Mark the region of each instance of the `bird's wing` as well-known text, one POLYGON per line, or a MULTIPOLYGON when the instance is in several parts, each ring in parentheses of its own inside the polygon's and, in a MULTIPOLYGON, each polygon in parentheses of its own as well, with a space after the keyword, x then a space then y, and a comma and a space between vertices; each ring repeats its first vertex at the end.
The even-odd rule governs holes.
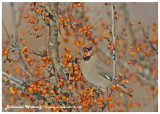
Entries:
POLYGON ((86 80, 87 81, 95 86, 97 87, 95 88, 102 89, 100 90, 105 91, 106 89, 106 87, 110 87, 111 85, 111 81, 106 78, 102 76, 100 76, 99 71, 95 65, 95 61, 89 61, 87 62, 81 61, 80 66, 81 72, 82 70, 83 75, 86 80))
POLYGON ((100 75, 110 80, 112 80, 112 77, 113 73, 111 69, 108 67, 110 66, 108 66, 101 61, 102 60, 97 59, 95 63, 95 65, 100 75))

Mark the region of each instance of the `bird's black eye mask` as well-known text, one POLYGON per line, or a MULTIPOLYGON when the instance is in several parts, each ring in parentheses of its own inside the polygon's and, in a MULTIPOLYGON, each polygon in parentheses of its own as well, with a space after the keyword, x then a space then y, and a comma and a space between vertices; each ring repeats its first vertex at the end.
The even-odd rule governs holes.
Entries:
POLYGON ((85 61, 88 61, 91 57, 92 56, 87 56, 83 57, 84 62, 85 61))

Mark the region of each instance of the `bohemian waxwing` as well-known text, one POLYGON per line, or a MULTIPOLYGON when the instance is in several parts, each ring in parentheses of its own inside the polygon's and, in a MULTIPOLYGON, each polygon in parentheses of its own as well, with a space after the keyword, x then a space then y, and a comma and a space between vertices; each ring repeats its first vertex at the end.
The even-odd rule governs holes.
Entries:
MULTIPOLYGON (((105 91, 108 89, 106 88, 111 88, 112 86, 112 70, 105 64, 101 61, 96 53, 94 53, 92 47, 84 47, 82 52, 84 53, 82 55, 83 59, 80 63, 80 68, 85 79, 85 80, 91 84, 92 84, 98 89, 103 90, 101 91, 105 91)), ((120 91, 126 94, 127 94, 132 97, 132 96, 128 91, 127 87, 123 84, 117 81, 118 83, 116 85, 116 90, 120 91)))

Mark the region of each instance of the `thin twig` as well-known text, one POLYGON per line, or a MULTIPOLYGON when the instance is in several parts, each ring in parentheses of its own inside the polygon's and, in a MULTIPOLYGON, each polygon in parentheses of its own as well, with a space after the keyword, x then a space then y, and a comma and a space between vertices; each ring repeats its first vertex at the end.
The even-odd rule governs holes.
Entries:
POLYGON ((144 38, 145 36, 146 41, 150 46, 157 55, 158 55, 158 50, 154 47, 152 43, 148 38, 148 37, 145 32, 144 28, 143 27, 142 31, 144 38))
POLYGON ((15 8, 14 2, 12 2, 10 3, 11 9, 12 20, 13 26, 13 38, 15 38, 15 42, 18 42, 18 38, 16 37, 17 35, 16 36, 17 32, 17 29, 16 20, 14 6, 15 8))
MULTIPOLYGON (((11 8, 12 19, 13 23, 13 38, 15 43, 17 43, 19 38, 18 37, 18 31, 17 31, 20 26, 20 20, 21 20, 20 18, 18 24, 16 24, 16 18, 15 7, 15 3, 11 2, 10 4, 11 8)), ((30 77, 31 75, 28 71, 27 65, 25 63, 21 54, 20 50, 17 50, 17 51, 19 55, 19 57, 17 54, 17 58, 19 61, 19 65, 23 66, 21 67, 23 68, 24 67, 23 71, 24 70, 30 77)), ((15 44, 13 45, 18 46, 16 44, 12 43, 10 44, 15 44)), ((21 17, 22 16, 18 17, 21 18, 21 17)), ((10 40, 9 42, 11 42, 10 40)))
POLYGON ((112 81, 115 79, 116 75, 116 51, 115 53, 116 49, 116 43, 115 30, 115 24, 114 11, 114 4, 112 3, 110 3, 111 9, 111 11, 112 15, 111 13, 112 23, 112 34, 113 44, 114 48, 112 57, 114 58, 112 58, 113 62, 113 76, 112 81))

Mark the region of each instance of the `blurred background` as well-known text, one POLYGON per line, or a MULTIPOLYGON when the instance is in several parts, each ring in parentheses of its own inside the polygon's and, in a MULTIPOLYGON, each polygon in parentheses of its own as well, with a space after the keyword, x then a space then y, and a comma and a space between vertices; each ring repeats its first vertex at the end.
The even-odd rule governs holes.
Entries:
MULTIPOLYGON (((19 23, 19 27, 16 31, 18 35, 18 39, 24 40, 24 45, 37 52, 47 49, 47 38, 49 37, 48 33, 48 28, 42 25, 45 23, 39 23, 40 28, 43 28, 39 31, 44 35, 42 37, 36 38, 36 35, 31 33, 34 27, 35 26, 27 23, 27 19, 21 18, 20 11, 23 6, 28 12, 28 7, 26 3, 14 3, 14 12, 12 9, 10 3, 2 3, 2 49, 9 49, 9 43, 7 43, 7 39, 6 30, 10 37, 14 32, 14 22, 19 23), (13 20, 13 16, 15 16, 16 20, 13 20)), ((152 86, 142 81, 137 78, 131 78, 129 84, 128 82, 127 87, 132 88, 134 97, 132 98, 127 97, 128 103, 128 107, 127 111, 132 112, 153 112, 158 111, 158 84, 152 85, 152 86)), ((85 19, 88 19, 88 22, 78 18, 79 15, 82 9, 74 8, 71 13, 82 22, 83 22, 87 25, 92 25, 93 27, 92 33, 94 37, 107 37, 108 32, 103 29, 109 24, 111 24, 111 16, 109 16, 110 8, 102 3, 98 2, 94 3, 84 2, 85 19), (76 11, 78 12, 76 16, 76 11)), ((138 42, 142 42, 143 36, 139 31, 138 27, 141 22, 140 26, 144 26, 145 30, 149 27, 149 38, 152 38, 152 30, 151 30, 153 23, 158 24, 158 3, 148 3, 144 2, 142 3, 126 3, 128 7, 128 11, 130 18, 134 23, 133 28, 135 32, 135 36, 138 42)), ((24 98, 20 97, 20 92, 13 94, 9 92, 9 86, 3 83, 2 88, 2 111, 8 105, 15 105, 30 104, 31 99, 24 98)), ((124 28, 126 28, 127 40, 125 41, 130 42, 130 34, 127 28, 126 22, 124 18, 125 17, 123 3, 115 3, 115 10, 119 13, 119 18, 116 22, 116 35, 122 32, 124 28)), ((59 38, 58 38, 60 45, 59 44, 60 55, 62 55, 64 51, 64 48, 71 48, 71 53, 74 57, 76 55, 74 50, 76 46, 73 45, 74 39, 74 35, 68 38, 69 40, 66 44, 65 37, 65 31, 63 28, 61 29, 62 35, 59 34, 59 38)), ((11 72, 13 76, 17 77, 18 79, 25 80, 25 77, 20 76, 20 74, 16 74, 15 70, 15 66, 20 65, 15 62, 5 63, 3 61, 7 58, 3 56, 2 58, 2 70, 5 71, 6 69, 11 72)), ((155 77, 158 81, 158 55, 154 54, 151 58, 152 60, 148 61, 149 63, 147 67, 152 67, 155 71, 155 77)), ((118 92, 115 92, 113 99, 114 99, 114 102, 121 97, 118 92)), ((30 72, 33 72, 33 67, 26 66, 30 72)), ((48 73, 44 70, 39 77, 39 78, 48 73)), ((9 111, 17 111, 17 109, 9 109, 9 111)), ((128 60, 119 59, 119 61, 123 62, 128 60)), ((61 3, 67 6, 70 3, 61 3)), ((31 55, 32 59, 36 59, 36 57, 31 55)), ((38 78, 32 77, 33 80, 38 78)), ((20 69, 20 73, 24 71, 20 69)), ((35 14, 30 13, 30 16, 35 14)), ((24 63, 24 60, 20 62, 24 63)), ((12 55, 16 57, 13 53, 12 55)), ((120 70, 122 69, 117 68, 120 70)))

